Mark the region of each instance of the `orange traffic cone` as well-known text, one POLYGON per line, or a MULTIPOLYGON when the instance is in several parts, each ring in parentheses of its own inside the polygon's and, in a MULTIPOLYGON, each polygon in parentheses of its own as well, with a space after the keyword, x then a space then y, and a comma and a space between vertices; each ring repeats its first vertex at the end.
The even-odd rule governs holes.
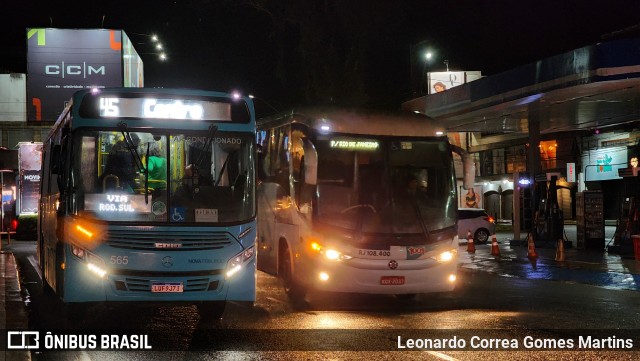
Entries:
POLYGON ((563 261, 565 260, 564 243, 563 239, 559 239, 557 245, 556 255, 555 260, 558 261, 563 261))
POLYGON ((496 235, 494 234, 492 237, 491 255, 500 257, 500 250, 497 241, 496 235))
POLYGON ((530 235, 528 235, 528 258, 538 258, 538 255, 535 249, 535 243, 532 236, 530 235))
POLYGON ((473 236, 472 237, 471 233, 469 229, 467 236, 468 241, 467 244, 467 252, 470 253, 474 253, 476 252, 475 247, 473 236))

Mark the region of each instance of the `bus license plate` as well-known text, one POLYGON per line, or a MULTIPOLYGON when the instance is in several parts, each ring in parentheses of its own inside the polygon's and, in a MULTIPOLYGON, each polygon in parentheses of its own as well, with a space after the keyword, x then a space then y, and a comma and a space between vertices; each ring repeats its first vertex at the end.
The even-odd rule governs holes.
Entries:
POLYGON ((405 283, 405 277, 403 276, 382 276, 380 282, 381 285, 404 285, 405 283))
POLYGON ((183 284, 181 283, 154 283, 153 285, 152 283, 151 291, 154 293, 179 293, 183 292, 183 284))
POLYGON ((385 259, 390 257, 391 255, 391 251, 387 250, 380 250, 362 249, 358 249, 358 256, 359 258, 380 259, 385 259))

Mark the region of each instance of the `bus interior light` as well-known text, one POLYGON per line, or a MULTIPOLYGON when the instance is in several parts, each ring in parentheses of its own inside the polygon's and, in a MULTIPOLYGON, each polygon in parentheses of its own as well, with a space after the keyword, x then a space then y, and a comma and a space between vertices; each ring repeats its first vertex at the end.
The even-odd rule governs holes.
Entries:
POLYGON ((457 277, 455 274, 450 274, 448 278, 448 281, 453 283, 454 282, 456 281, 457 277))

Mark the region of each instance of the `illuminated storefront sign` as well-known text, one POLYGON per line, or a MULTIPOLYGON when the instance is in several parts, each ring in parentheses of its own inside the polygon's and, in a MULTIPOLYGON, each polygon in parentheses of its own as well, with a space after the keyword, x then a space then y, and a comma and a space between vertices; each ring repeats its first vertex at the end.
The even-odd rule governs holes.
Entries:
POLYGON ((606 148, 593 150, 583 153, 582 160, 585 176, 585 181, 595 181, 615 179, 620 179, 618 172, 618 168, 626 168, 628 160, 626 147, 612 147, 610 148, 606 148))

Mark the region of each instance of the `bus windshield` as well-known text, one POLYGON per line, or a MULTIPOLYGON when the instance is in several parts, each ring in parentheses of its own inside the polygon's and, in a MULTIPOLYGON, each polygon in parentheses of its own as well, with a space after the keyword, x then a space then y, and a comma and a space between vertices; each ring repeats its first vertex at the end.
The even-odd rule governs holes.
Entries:
POLYGON ((210 131, 192 132, 179 131, 135 132, 81 130, 74 136, 73 157, 71 172, 71 211, 75 214, 88 213, 94 217, 105 221, 140 222, 165 222, 222 223, 246 221, 255 215, 253 184, 253 136, 248 133, 210 131))
POLYGON ((352 231, 389 234, 405 234, 425 233, 429 239, 429 233, 456 225, 456 199, 455 178, 450 151, 445 140, 401 140, 386 138, 376 139, 349 137, 318 138, 316 145, 318 157, 318 184, 317 217, 320 222, 352 231))

